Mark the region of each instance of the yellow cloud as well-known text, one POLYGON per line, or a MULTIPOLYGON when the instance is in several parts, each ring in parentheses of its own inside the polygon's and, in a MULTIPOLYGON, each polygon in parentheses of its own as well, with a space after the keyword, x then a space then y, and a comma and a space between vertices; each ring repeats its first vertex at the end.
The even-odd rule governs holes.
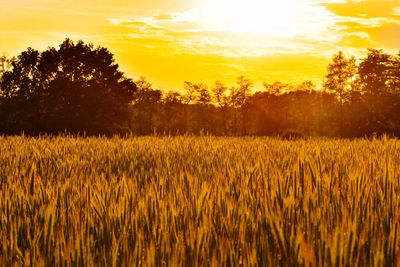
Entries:
POLYGON ((128 0, 65 0, 61 1, 45 0, 1 0, 0 5, 0 51, 14 55, 29 46, 39 49, 58 45, 66 36, 108 47, 115 55, 122 68, 132 77, 146 76, 160 87, 168 89, 180 89, 184 80, 202 81, 210 83, 216 79, 221 79, 232 84, 238 75, 244 74, 253 78, 255 82, 281 80, 299 82, 308 78, 319 84, 325 71, 325 65, 333 53, 340 49, 357 54, 365 52, 365 48, 373 46, 388 49, 400 49, 400 4, 398 0, 365 0, 361 1, 331 0, 197 0, 128 0))
POLYGON ((340 46, 348 47, 359 48, 364 50, 367 47, 373 47, 370 37, 367 33, 363 32, 355 32, 355 33, 344 35, 340 42, 339 43, 340 46))
POLYGON ((339 16, 350 17, 373 18, 392 18, 399 19, 397 12, 395 12, 400 5, 399 0, 361 0, 359 1, 348 1, 336 3, 324 3, 323 5, 330 11, 339 16))

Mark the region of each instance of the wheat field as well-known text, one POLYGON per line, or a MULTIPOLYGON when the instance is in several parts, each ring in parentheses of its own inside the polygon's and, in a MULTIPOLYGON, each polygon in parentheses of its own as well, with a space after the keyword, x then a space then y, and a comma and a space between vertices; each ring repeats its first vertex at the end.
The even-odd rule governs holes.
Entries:
POLYGON ((0 137, 0 266, 260 266, 395 266, 399 264, 400 180, 400 141, 394 139, 352 140, 317 139, 288 141, 272 138, 185 137, 86 138, 60 137, 0 137))

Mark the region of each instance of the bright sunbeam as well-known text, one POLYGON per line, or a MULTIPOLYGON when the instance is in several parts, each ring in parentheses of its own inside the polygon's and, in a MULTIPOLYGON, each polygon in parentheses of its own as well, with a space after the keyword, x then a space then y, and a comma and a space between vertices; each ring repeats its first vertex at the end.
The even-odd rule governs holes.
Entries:
POLYGON ((292 37, 298 35, 306 35, 320 32, 326 29, 330 15, 323 8, 313 5, 310 1, 300 0, 219 0, 212 3, 206 8, 199 10, 200 14, 208 19, 203 20, 206 26, 215 30, 224 32, 241 33, 260 34, 273 37, 292 37))

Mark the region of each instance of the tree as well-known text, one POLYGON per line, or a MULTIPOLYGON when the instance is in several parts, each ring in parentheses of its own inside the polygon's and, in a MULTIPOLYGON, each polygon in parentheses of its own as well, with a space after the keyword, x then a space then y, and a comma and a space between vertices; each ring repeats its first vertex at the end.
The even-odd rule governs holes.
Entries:
POLYGON ((196 102, 196 103, 204 106, 212 104, 211 103, 211 96, 208 88, 205 84, 201 83, 199 84, 198 84, 196 88, 198 96, 196 102))
POLYGON ((396 128, 391 126, 397 120, 397 116, 395 116, 397 103, 396 99, 398 95, 398 76, 395 74, 398 69, 396 57, 395 57, 386 53, 382 50, 370 49, 366 57, 362 59, 358 69, 361 89, 365 96, 368 105, 369 113, 369 119, 368 123, 369 127, 369 134, 375 133, 379 134, 391 132, 396 128))
POLYGON ((204 131, 209 131, 208 127, 211 113, 210 110, 211 100, 211 96, 208 88, 206 84, 202 83, 194 83, 185 81, 184 86, 186 93, 184 97, 186 106, 185 107, 185 114, 186 126, 188 131, 198 133, 204 131))
POLYGON ((268 92, 272 94, 278 95, 292 90, 293 89, 291 85, 289 84, 284 83, 280 81, 275 81, 277 82, 270 83, 264 82, 263 85, 267 91, 268 92))
POLYGON ((156 90, 152 88, 152 84, 143 76, 134 82, 136 83, 137 89, 134 95, 133 115, 134 119, 133 123, 132 128, 137 133, 141 135, 147 135, 157 130, 160 127, 157 123, 157 115, 160 110, 159 106, 161 101, 162 96, 162 92, 160 90, 156 90))
POLYGON ((297 129, 301 131, 304 134, 311 134, 311 129, 315 128, 313 124, 316 124, 315 116, 317 116, 316 107, 317 109, 317 100, 316 87, 314 83, 310 81, 305 81, 297 86, 296 85, 296 90, 289 93, 291 100, 293 116, 295 118, 297 125, 297 129))
POLYGON ((130 114, 130 104, 133 100, 136 87, 135 83, 118 70, 119 66, 115 63, 113 55, 104 47, 95 47, 91 44, 85 44, 82 40, 75 43, 67 38, 58 49, 50 48, 42 52, 29 48, 11 61, 9 70, 4 73, 1 82, 1 92, 4 96, 7 108, 3 127, 6 131, 18 133, 23 131, 30 134, 67 132, 74 133, 101 134, 111 134, 124 132, 128 130, 130 114))
POLYGON ((296 87, 296 91, 307 91, 309 92, 316 91, 316 85, 311 81, 305 81, 303 82, 296 87))
MULTIPOLYGON (((10 66, 10 61, 4 53, 1 57, 0 55, 0 97, 2 97, 1 82, 3 74, 4 73, 9 70, 10 66)), ((1 100, 0 103, 1 105, 1 100)))
POLYGON ((338 54, 334 55, 332 61, 327 68, 327 72, 324 83, 324 88, 331 91, 335 93, 339 101, 340 109, 340 135, 343 136, 343 107, 345 100, 346 94, 352 87, 355 78, 356 72, 356 65, 354 56, 348 59, 344 56, 343 52, 339 51, 338 54))
MULTIPOLYGON (((4 109, 3 96, 1 88, 1 82, 4 71, 5 73, 9 68, 9 59, 4 55, 3 54, 0 58, 0 120, 3 119, 1 115, 2 114, 4 114, 4 109)), ((0 125, 1 127, 1 123, 0 121, 0 125)))
POLYGON ((391 65, 392 63, 390 55, 383 52, 382 50, 370 49, 367 57, 362 59, 360 64, 358 70, 363 91, 369 94, 376 96, 389 92, 388 82, 390 78, 391 65))
POLYGON ((207 85, 203 83, 194 83, 186 81, 184 83, 184 88, 186 92, 185 96, 184 96, 186 105, 187 104, 198 104, 207 105, 211 103, 211 96, 208 89, 207 85))
POLYGON ((1 57, 0 55, 0 79, 2 76, 2 74, 8 70, 9 70, 9 65, 10 61, 4 53, 1 57))
POLYGON ((250 94, 253 83, 252 81, 244 76, 239 76, 237 80, 237 87, 232 87, 230 93, 231 103, 233 107, 240 108, 244 106, 250 94))
POLYGON ((187 81, 185 81, 184 84, 184 89, 186 93, 185 94, 183 98, 184 99, 184 103, 188 105, 188 104, 192 104, 196 101, 197 95, 196 97, 197 89, 197 85, 194 83, 187 81))
POLYGON ((18 57, 11 59, 9 69, 3 73, 0 86, 2 99, 2 108, 0 121, 2 132, 19 132, 23 131, 28 132, 37 125, 38 116, 38 106, 40 102, 38 98, 37 93, 42 90, 41 86, 40 75, 38 70, 39 66, 39 52, 29 47, 27 50, 21 53, 18 57))
POLYGON ((166 94, 163 99, 163 129, 165 133, 172 134, 182 134, 187 131, 186 120, 186 113, 185 115, 186 110, 184 101, 184 97, 180 93, 171 91, 166 94))
MULTIPOLYGON (((250 79, 243 76, 239 76, 237 80, 237 87, 231 87, 230 94, 230 103, 232 107, 236 109, 240 109, 242 130, 242 135, 246 135, 246 118, 248 113, 246 105, 252 89, 253 83, 250 79)), ((236 135, 237 133, 237 119, 236 110, 234 110, 234 129, 236 135)))
POLYGON ((228 89, 221 81, 216 81, 213 87, 212 88, 213 95, 215 103, 218 107, 222 107, 222 106, 226 105, 226 93, 228 89))
POLYGON ((228 127, 227 126, 227 114, 229 106, 229 98, 227 95, 228 90, 227 86, 220 81, 216 81, 211 89, 213 94, 213 101, 216 105, 218 109, 217 110, 216 115, 217 113, 216 121, 218 132, 223 134, 227 134, 228 127))

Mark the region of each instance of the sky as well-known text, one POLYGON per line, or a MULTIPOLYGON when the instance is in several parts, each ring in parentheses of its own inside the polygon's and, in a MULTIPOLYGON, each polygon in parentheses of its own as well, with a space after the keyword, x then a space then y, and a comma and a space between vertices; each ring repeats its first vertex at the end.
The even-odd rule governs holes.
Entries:
POLYGON ((361 57, 366 54, 368 48, 381 48, 396 54, 400 49, 400 0, 180 0, 116 0, 112 1, 98 0, 0 0, 0 52, 12 57, 28 47, 43 50, 50 46, 57 46, 67 37, 107 47, 114 55, 121 68, 127 76, 136 79, 143 75, 151 81, 156 89, 171 90, 181 90, 184 81, 201 82, 211 85, 217 79, 229 84, 233 84, 238 76, 245 75, 255 82, 256 87, 260 87, 262 82, 273 82, 279 80, 291 83, 299 83, 305 80, 311 80, 320 84, 333 54, 341 50, 347 54, 361 57))

